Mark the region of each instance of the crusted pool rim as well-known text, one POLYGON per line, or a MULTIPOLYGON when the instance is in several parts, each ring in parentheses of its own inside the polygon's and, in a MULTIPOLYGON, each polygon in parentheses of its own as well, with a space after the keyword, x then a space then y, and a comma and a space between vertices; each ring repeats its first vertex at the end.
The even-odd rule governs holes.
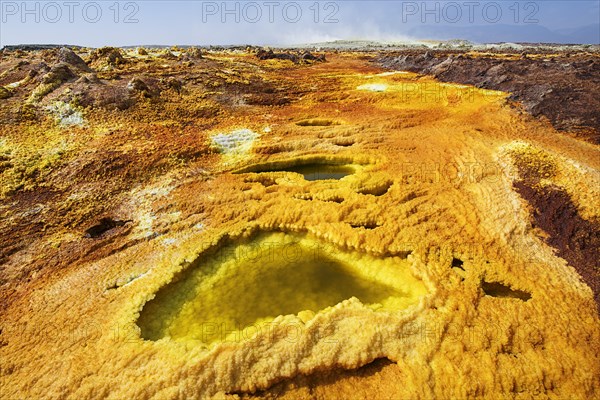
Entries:
MULTIPOLYGON (((310 322, 316 315, 325 313, 347 301, 357 301, 363 308, 380 312, 395 313, 412 307, 428 294, 427 285, 411 271, 413 262, 408 259, 409 252, 383 256, 355 249, 344 248, 303 231, 252 229, 249 233, 238 235, 223 235, 217 243, 204 249, 157 289, 149 300, 142 305, 136 323, 144 340, 158 341, 162 339, 199 341, 206 345, 211 345, 232 339, 222 332, 208 332, 207 327, 235 332, 238 339, 247 329, 274 324, 278 320, 290 317, 299 318, 302 324, 310 322), (282 297, 280 291, 294 292, 295 288, 304 288, 295 295, 282 297), (243 302, 230 293, 237 291, 239 286, 245 289, 237 293, 243 302), (259 312, 247 306, 257 300, 255 305, 259 312), (293 257, 289 256, 289 246, 293 246, 293 257), (227 329, 226 325, 235 325, 238 329, 227 329), (289 280, 288 275, 293 275, 297 281, 289 280), (248 289, 257 289, 254 293, 248 289)), ((252 339, 252 334, 241 339, 252 339)), ((256 335, 263 333, 259 328, 256 335)))

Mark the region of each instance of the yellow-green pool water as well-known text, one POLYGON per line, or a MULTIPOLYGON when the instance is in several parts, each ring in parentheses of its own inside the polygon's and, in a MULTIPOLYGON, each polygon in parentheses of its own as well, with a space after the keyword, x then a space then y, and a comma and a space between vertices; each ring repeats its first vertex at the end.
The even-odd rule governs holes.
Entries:
POLYGON ((245 337, 239 333, 266 323, 281 315, 317 313, 355 296, 364 304, 377 311, 392 311, 405 308, 414 303, 426 292, 424 284, 409 272, 410 261, 399 257, 378 258, 368 254, 340 250, 304 235, 277 232, 260 234, 251 239, 225 245, 218 249, 205 252, 174 281, 166 285, 143 308, 138 321, 143 339, 156 340, 166 337, 176 340, 198 340, 207 344, 225 340, 240 340, 245 337))

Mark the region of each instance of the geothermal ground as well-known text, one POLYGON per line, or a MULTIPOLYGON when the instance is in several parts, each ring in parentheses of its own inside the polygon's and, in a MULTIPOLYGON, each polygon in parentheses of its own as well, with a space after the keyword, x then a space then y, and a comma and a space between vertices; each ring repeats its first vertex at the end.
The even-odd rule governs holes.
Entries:
POLYGON ((316 54, 245 49, 42 49, 12 49, 0 53, 0 391, 1 398, 146 399, 239 398, 524 398, 541 397, 590 399, 600 396, 599 133, 600 54, 596 48, 516 51, 333 51, 316 54))

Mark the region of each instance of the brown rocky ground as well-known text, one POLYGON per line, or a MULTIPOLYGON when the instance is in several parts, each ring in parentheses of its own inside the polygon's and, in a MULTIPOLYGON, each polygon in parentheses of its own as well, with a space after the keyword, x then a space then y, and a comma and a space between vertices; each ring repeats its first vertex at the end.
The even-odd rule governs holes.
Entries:
MULTIPOLYGON (((302 54, 280 57, 240 50, 201 52, 196 49, 130 50, 104 49, 5 51, 0 57, 0 392, 4 398, 204 398, 208 397, 359 398, 413 398, 520 397, 595 398, 600 392, 600 320, 598 316, 598 215, 599 177, 596 53, 538 54, 523 58, 515 54, 398 53, 381 56, 351 52, 327 53, 324 60, 302 54), (195 272, 217 260, 211 250, 254 240, 260 232, 336 248, 332 257, 354 265, 362 279, 382 281, 398 278, 407 303, 391 309, 362 303, 359 294, 324 309, 310 310, 308 299, 291 284, 251 281, 251 270, 241 270, 228 281, 243 299, 265 298, 263 306, 277 308, 277 301, 292 298, 298 312, 267 319, 274 330, 242 340, 224 340, 210 344, 175 334, 173 320, 153 320, 148 308, 167 315, 175 311, 161 293, 175 293, 181 307, 197 289, 178 292, 195 272), (352 172, 340 180, 307 180, 310 174, 333 173, 328 168, 352 172), (145 322, 165 324, 159 339, 144 337, 145 322), (392 67, 419 73, 389 73, 373 61, 392 67), (390 259, 399 270, 391 277, 382 272, 390 259), (513 92, 507 93, 439 81, 453 81, 513 92)), ((225 313, 235 308, 230 298, 213 299, 208 292, 206 300, 225 313)))
POLYGON ((429 74, 444 82, 456 82, 494 90, 499 90, 511 93, 510 98, 520 103, 526 111, 537 117, 546 117, 557 130, 570 133, 596 144, 600 144, 600 98, 595 94, 600 87, 600 56, 595 52, 555 51, 499 52, 488 53, 465 51, 433 50, 435 51, 408 51, 383 53, 377 60, 378 64, 389 68, 429 74))

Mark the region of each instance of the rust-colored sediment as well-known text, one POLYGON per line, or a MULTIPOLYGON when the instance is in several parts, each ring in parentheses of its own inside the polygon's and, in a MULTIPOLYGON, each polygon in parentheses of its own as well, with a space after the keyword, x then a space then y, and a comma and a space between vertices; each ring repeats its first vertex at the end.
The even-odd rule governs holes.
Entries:
POLYGON ((563 258, 576 269, 587 285, 592 289, 600 313, 600 259, 598 255, 600 251, 600 222, 595 218, 590 221, 581 217, 569 194, 561 187, 543 182, 544 171, 549 178, 552 172, 546 172, 544 168, 537 168, 518 156, 515 161, 521 177, 512 184, 517 192, 531 205, 532 223, 548 234, 546 240, 549 245, 557 249, 559 256, 563 258))

